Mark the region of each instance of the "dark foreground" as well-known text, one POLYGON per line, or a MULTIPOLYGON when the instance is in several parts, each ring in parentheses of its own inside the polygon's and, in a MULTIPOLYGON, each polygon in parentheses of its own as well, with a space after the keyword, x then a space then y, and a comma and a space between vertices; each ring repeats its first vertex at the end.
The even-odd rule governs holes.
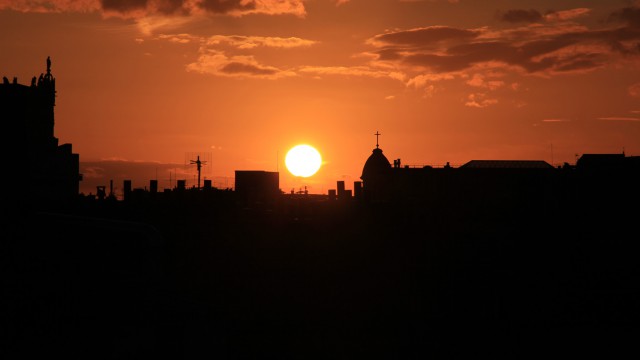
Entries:
POLYGON ((2 349, 4 359, 62 356, 66 358, 101 359, 145 358, 162 359, 320 359, 531 358, 595 356, 637 358, 640 317, 639 247, 636 215, 617 207, 581 206, 552 209, 429 209, 422 206, 361 206, 339 203, 310 206, 297 202, 270 212, 222 206, 210 208, 174 205, 169 208, 116 208, 99 211, 89 208, 71 213, 27 212, 10 218, 2 245, 2 349))

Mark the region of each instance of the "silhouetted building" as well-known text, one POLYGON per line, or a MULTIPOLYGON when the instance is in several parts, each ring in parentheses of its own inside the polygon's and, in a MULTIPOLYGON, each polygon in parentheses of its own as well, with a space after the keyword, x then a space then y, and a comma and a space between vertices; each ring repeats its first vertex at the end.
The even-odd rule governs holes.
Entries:
POLYGON ((328 192, 328 199, 331 200, 336 200, 337 196, 336 191, 336 189, 329 189, 328 192))
POLYGON ((267 204, 272 206, 281 194, 279 187, 279 173, 277 172, 243 170, 235 170, 235 191, 238 202, 244 205, 250 206, 267 204))
POLYGON ((384 202, 391 199, 391 164, 383 153, 383 152, 376 143, 376 147, 366 161, 362 173, 361 178, 363 181, 363 193, 366 200, 370 202, 384 202))
POLYGON ((557 168, 541 160, 472 160, 456 168, 448 164, 443 167, 401 165, 401 159, 395 159, 392 166, 377 144, 376 148, 366 161, 362 173, 362 190, 365 201, 373 203, 399 202, 433 206, 437 208, 454 207, 472 209, 513 209, 525 211, 542 211, 543 207, 556 204, 561 200, 571 202, 579 200, 587 202, 591 199, 612 201, 625 195, 638 197, 640 191, 637 185, 640 181, 640 157, 627 157, 623 154, 585 154, 577 162, 575 167, 567 165, 557 168))
POLYGON ((154 194, 158 192, 158 180, 152 179, 154 180, 150 180, 150 193, 154 194))
POLYGON ((337 193, 338 199, 344 199, 345 197, 345 182, 340 180, 341 181, 337 181, 337 193))
POLYGON ((466 203, 490 201, 520 200, 522 196, 549 196, 545 192, 551 184, 551 174, 555 171, 554 167, 544 161, 530 160, 472 160, 456 169, 450 166, 436 168, 429 166, 414 167, 407 165, 401 167, 401 159, 395 159, 393 168, 381 150, 377 147, 366 161, 362 174, 363 186, 362 190, 366 200, 370 202, 387 202, 394 201, 438 204, 442 205, 451 202, 466 203))
POLYGON ((51 72, 51 63, 48 57, 46 74, 41 74, 37 80, 33 76, 30 85, 20 85, 15 77, 10 84, 6 79, 0 86, 0 107, 5 135, 2 144, 3 153, 8 161, 8 169, 18 181, 14 182, 14 186, 3 186, 3 196, 11 197, 15 201, 30 200, 30 204, 46 208, 63 206, 75 200, 79 193, 79 183, 82 179, 79 169, 79 155, 72 152, 72 144, 58 144, 58 140, 54 135, 54 110, 56 93, 55 80, 51 72), (20 191, 16 191, 16 184, 20 191))
POLYGON ((131 198, 132 190, 133 192, 132 185, 132 181, 127 179, 123 181, 123 198, 125 201, 129 201, 131 198))
POLYGON ((569 175, 564 181, 572 186, 573 197, 587 203, 591 201, 600 202, 604 201, 609 203, 614 201, 631 206, 640 196, 640 156, 627 156, 623 153, 616 154, 584 154, 578 159, 574 168, 568 167, 569 175))
POLYGON ((606 169, 607 170, 614 170, 621 169, 628 164, 631 158, 627 158, 623 152, 618 154, 584 154, 576 161, 576 168, 590 171, 606 169))
POLYGON ((356 199, 360 199, 362 196, 362 181, 354 181, 353 184, 353 195, 356 199))

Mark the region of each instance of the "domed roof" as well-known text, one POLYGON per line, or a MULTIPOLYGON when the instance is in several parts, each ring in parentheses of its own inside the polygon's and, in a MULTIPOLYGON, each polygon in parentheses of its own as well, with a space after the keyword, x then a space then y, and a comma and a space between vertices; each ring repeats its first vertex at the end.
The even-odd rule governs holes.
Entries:
POLYGON ((370 156, 366 161, 363 170, 362 174, 361 179, 366 180, 364 179, 386 174, 391 168, 391 165, 381 149, 377 147, 375 148, 370 156))

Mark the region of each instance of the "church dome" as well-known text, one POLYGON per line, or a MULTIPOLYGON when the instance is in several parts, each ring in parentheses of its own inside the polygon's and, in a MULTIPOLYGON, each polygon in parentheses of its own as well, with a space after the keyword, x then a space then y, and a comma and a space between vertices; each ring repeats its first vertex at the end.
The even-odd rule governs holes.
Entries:
POLYGON ((375 148, 372 153, 366 161, 363 170, 362 174, 361 179, 365 181, 374 177, 378 177, 383 176, 389 172, 391 168, 391 165, 389 161, 383 153, 383 151, 379 148, 375 148))

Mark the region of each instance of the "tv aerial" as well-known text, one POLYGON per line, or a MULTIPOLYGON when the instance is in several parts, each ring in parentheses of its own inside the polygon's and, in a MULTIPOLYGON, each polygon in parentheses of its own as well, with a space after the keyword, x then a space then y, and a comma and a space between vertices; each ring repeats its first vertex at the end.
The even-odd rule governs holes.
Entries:
POLYGON ((190 164, 195 164, 197 167, 198 176, 197 181, 197 188, 200 189, 200 184, 201 170, 202 166, 206 164, 208 162, 200 160, 200 156, 198 155, 196 160, 190 160, 190 164))

